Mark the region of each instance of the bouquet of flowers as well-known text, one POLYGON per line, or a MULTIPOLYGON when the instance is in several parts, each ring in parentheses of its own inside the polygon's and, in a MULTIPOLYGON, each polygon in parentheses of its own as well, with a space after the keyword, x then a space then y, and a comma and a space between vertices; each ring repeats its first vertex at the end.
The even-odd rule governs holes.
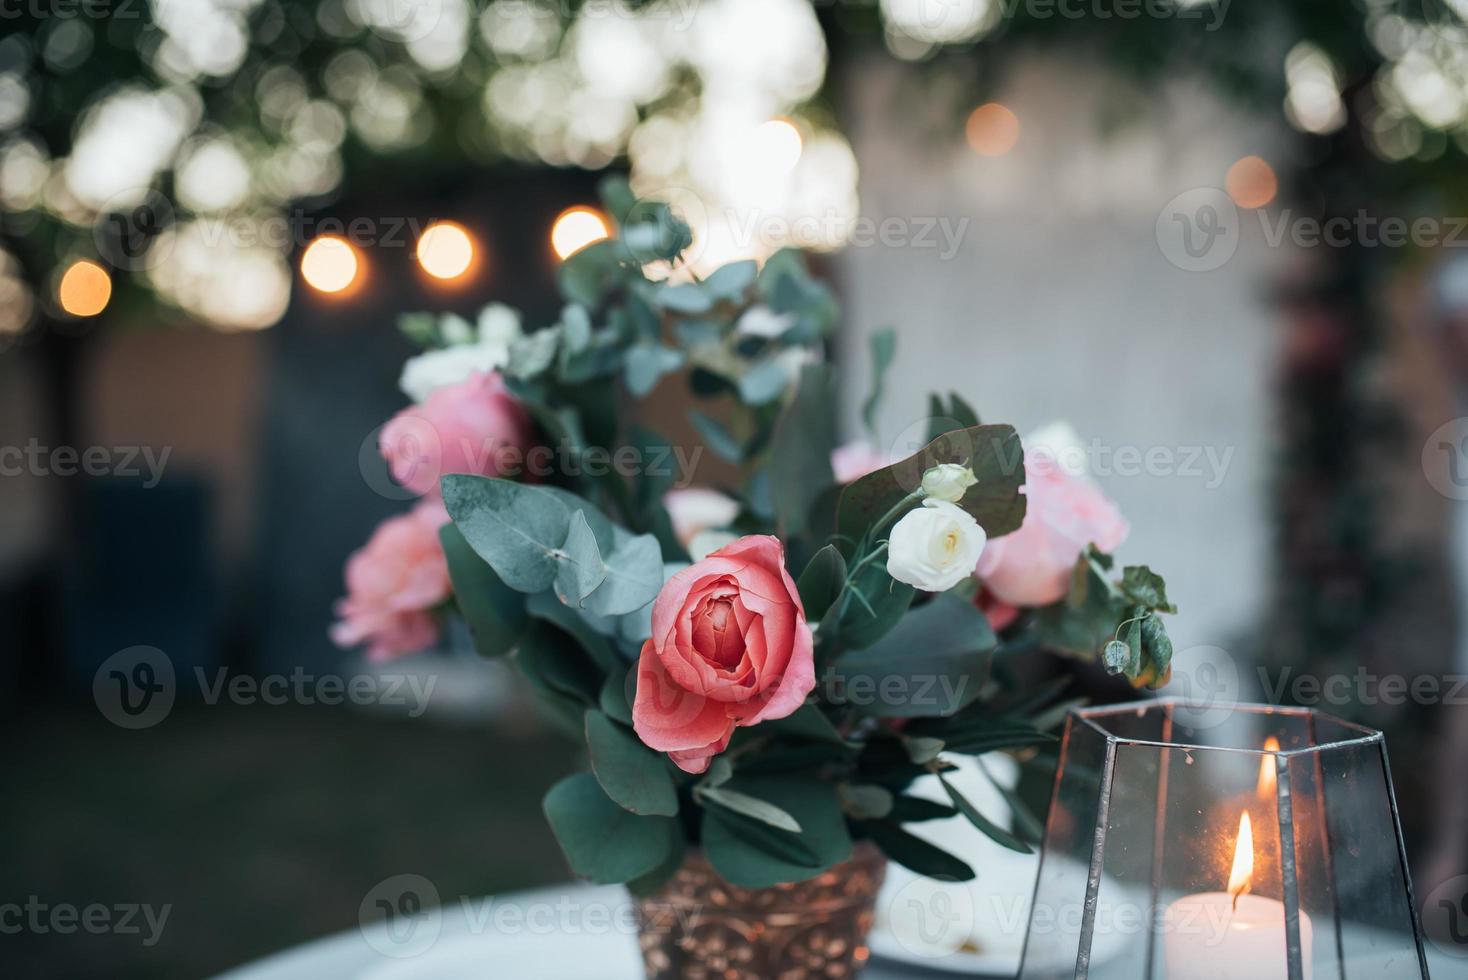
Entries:
MULTIPOLYGON (((1032 817, 1008 830, 982 815, 946 777, 952 756, 1043 745, 1058 714, 1042 709, 1058 692, 1007 692, 989 677, 991 663, 1041 647, 1093 659, 1147 687, 1166 681, 1172 649, 1159 614, 1173 612, 1161 578, 1144 566, 1112 568, 1127 523, 1095 486, 1022 442, 1010 425, 982 423, 960 396, 932 397, 923 444, 892 460, 862 442, 838 445, 832 373, 821 353, 838 316, 832 296, 794 251, 725 266, 699 280, 680 263, 690 232, 664 205, 634 200, 624 183, 608 182, 602 193, 618 232, 566 259, 559 280, 566 303, 557 323, 525 332, 513 310, 491 305, 473 325, 457 317, 410 316, 403 326, 426 350, 406 364, 401 384, 414 403, 382 428, 381 449, 396 480, 423 496, 411 513, 388 521, 349 562, 335 639, 383 658, 432 645, 444 615, 462 615, 482 656, 512 658, 552 717, 585 741, 590 768, 556 783, 543 808, 574 872, 598 882, 626 882, 638 894, 659 887, 695 846, 727 882, 752 889, 808 879, 848 857, 863 838, 915 872, 967 879, 969 865, 903 829, 914 821, 962 814, 1001 845, 1024 851, 1035 831, 1032 817), (687 383, 690 423, 717 461, 717 486, 687 486, 687 456, 655 428, 644 397, 661 384, 687 383), (932 773, 943 783, 951 806, 908 794, 915 779, 932 773)), ((870 429, 896 336, 884 330, 872 339, 873 380, 863 415, 870 429)))

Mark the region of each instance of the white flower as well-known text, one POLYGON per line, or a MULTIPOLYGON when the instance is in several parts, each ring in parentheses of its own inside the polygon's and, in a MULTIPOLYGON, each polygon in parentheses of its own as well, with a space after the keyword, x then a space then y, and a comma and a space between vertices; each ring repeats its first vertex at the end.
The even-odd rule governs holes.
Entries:
POLYGON ((399 381, 401 390, 416 403, 422 404, 431 393, 439 388, 460 383, 476 373, 494 371, 507 364, 509 353, 507 346, 480 343, 427 351, 409 359, 404 365, 399 381))
POLYGON ((710 554, 738 540, 739 536, 732 532, 719 530, 702 530, 695 534, 686 546, 692 561, 696 562, 701 561, 710 554))
POLYGON ((715 490, 694 487, 670 490, 664 495, 663 502, 671 521, 675 536, 684 547, 691 550, 695 536, 707 530, 723 528, 736 519, 741 509, 739 502, 715 490))
POLYGON ((469 344, 474 342, 475 336, 474 328, 464 319, 456 314, 447 314, 440 318, 439 325, 440 332, 446 344, 452 346, 469 344))
POLYGON ((930 468, 924 473, 921 484, 923 490, 929 498, 955 503, 962 499, 967 489, 977 483, 977 478, 968 466, 952 463, 941 463, 930 468))
POLYGON ((895 579, 927 592, 944 592, 972 574, 986 542, 986 534, 973 517, 954 503, 928 498, 923 505, 908 512, 894 525, 889 536, 887 571, 895 579))
POLYGON ((513 308, 501 303, 490 303, 480 311, 477 323, 480 343, 488 345, 493 344, 508 346, 523 335, 521 319, 520 314, 513 308))

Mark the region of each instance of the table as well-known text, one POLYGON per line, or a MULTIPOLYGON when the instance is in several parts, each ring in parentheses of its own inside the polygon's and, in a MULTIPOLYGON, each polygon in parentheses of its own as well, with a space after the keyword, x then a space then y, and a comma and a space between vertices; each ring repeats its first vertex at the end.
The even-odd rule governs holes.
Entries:
MULTIPOLYGON (((222 974, 215 980, 643 980, 631 903, 621 886, 571 885, 476 899, 448 900, 436 911, 398 920, 395 932, 386 920, 317 940, 222 974)), ((939 978, 954 975, 874 959, 862 976, 864 980, 912 980, 917 977, 939 978)), ((1429 945, 1429 963, 1434 980, 1468 979, 1468 960, 1449 958, 1429 945)))

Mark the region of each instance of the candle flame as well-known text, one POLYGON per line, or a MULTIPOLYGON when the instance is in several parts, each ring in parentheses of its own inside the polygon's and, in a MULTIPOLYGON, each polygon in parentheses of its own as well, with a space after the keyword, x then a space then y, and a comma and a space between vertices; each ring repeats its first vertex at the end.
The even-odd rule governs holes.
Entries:
POLYGON ((1251 824, 1248 813, 1244 812, 1241 816, 1232 869, 1227 890, 1236 905, 1240 895, 1248 891, 1251 885, 1254 862, 1254 850, 1251 824))
MULTIPOLYGON (((1257 793, 1259 800, 1267 802, 1272 800, 1276 793, 1277 777, 1277 768, 1274 754, 1265 754, 1261 759, 1257 793)), ((1269 753, 1278 753, 1281 745, 1275 737, 1271 736, 1264 742, 1264 752, 1269 753)))

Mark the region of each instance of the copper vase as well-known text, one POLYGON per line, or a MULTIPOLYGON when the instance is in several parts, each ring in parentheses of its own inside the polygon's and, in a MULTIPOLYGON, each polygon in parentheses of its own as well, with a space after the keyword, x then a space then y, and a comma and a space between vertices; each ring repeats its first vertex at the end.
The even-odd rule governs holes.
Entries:
POLYGON ((865 939, 873 922, 875 901, 885 875, 886 859, 870 842, 859 842, 850 859, 806 881, 750 890, 726 884, 700 853, 693 852, 663 888, 638 903, 640 944, 648 980, 802 980, 806 978, 832 980, 856 976, 869 957, 865 939))

